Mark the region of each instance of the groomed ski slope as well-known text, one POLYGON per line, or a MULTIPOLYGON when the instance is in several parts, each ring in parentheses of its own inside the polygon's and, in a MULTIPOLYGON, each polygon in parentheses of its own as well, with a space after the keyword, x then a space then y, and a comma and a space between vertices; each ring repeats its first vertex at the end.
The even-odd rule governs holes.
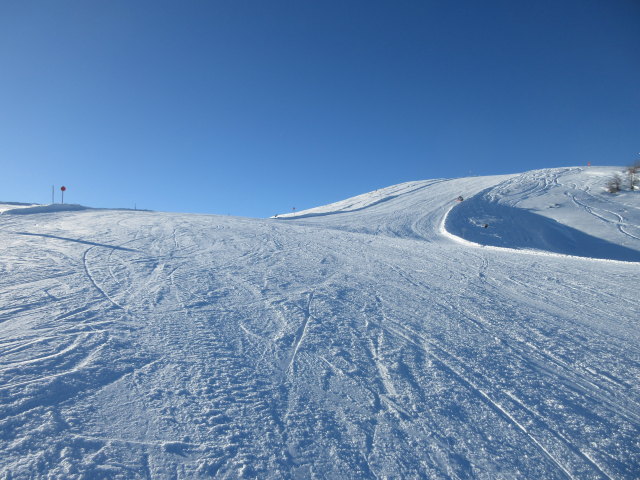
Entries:
POLYGON ((218 216, 107 210, 45 211, 17 214, 7 206, 0 219, 0 478, 155 478, 427 478, 628 479, 640 476, 640 311, 638 299, 640 264, 632 259, 640 249, 640 192, 607 195, 600 190, 613 168, 541 170, 520 175, 411 182, 296 214, 263 220, 218 216))

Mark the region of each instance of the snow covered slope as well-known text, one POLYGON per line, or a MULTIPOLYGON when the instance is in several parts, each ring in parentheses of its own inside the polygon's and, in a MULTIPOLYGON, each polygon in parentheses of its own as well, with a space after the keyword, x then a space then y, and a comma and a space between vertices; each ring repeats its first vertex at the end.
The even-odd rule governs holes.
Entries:
POLYGON ((15 210, 17 209, 30 207, 39 206, 40 205, 35 204, 16 202, 0 202, 0 214, 4 213, 5 212, 15 210))
POLYGON ((73 204, 50 204, 46 205, 34 204, 23 204, 19 203, 7 204, 0 203, 0 214, 21 215, 25 215, 37 213, 47 213, 69 211, 84 210, 88 208, 81 205, 73 204))
POLYGON ((587 169, 578 168, 550 169, 528 172, 500 183, 467 200, 452 211, 446 221, 446 230, 470 241, 485 245, 538 250, 589 257, 640 262, 640 194, 628 191, 613 195, 605 192, 605 184, 619 169, 612 167, 592 167, 587 169))
POLYGON ((558 252, 559 241, 523 244, 495 217, 487 230, 502 238, 492 244, 473 226, 504 207, 527 214, 541 216, 620 248, 637 251, 637 196, 601 197, 592 171, 558 169, 521 175, 411 182, 282 219, 259 220, 218 216, 99 210, 0 215, 0 478, 547 478, 636 478, 640 473, 640 309, 637 302, 640 264, 569 256, 531 255, 516 249, 535 248, 558 252), (483 248, 455 241, 454 235, 506 249, 483 248), (456 205, 458 194, 468 199, 456 205))

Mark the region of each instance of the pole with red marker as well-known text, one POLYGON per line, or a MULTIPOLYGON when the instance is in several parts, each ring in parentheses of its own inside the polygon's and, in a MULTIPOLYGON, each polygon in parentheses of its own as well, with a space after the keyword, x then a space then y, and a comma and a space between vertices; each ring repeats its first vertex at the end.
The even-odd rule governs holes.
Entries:
POLYGON ((64 192, 66 191, 66 187, 64 186, 63 185, 60 189, 62 193, 61 194, 61 203, 64 204, 64 192))

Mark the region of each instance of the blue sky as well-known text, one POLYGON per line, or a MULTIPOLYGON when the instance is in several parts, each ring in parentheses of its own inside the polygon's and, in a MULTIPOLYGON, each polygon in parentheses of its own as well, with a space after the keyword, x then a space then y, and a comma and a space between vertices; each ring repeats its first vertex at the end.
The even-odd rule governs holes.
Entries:
POLYGON ((170 211, 214 213, 260 217, 320 205, 404 181, 433 178, 512 173, 539 168, 573 165, 627 165, 640 157, 640 3, 636 0, 518 0, 384 1, 227 0, 215 1, 114 0, 0 1, 0 200, 49 203, 52 184, 68 186, 65 201, 98 207, 134 207, 170 211))

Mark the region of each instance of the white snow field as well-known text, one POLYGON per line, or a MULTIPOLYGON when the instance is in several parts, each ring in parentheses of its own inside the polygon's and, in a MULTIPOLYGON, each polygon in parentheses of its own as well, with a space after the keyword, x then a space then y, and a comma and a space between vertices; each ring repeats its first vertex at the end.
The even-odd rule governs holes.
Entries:
POLYGON ((631 479, 640 477, 640 192, 604 193, 603 185, 616 168, 547 169, 518 175, 409 182, 324 207, 270 219, 91 209, 55 211, 43 207, 2 205, 0 229, 0 479, 168 479, 231 478, 298 479, 422 478, 631 479))

